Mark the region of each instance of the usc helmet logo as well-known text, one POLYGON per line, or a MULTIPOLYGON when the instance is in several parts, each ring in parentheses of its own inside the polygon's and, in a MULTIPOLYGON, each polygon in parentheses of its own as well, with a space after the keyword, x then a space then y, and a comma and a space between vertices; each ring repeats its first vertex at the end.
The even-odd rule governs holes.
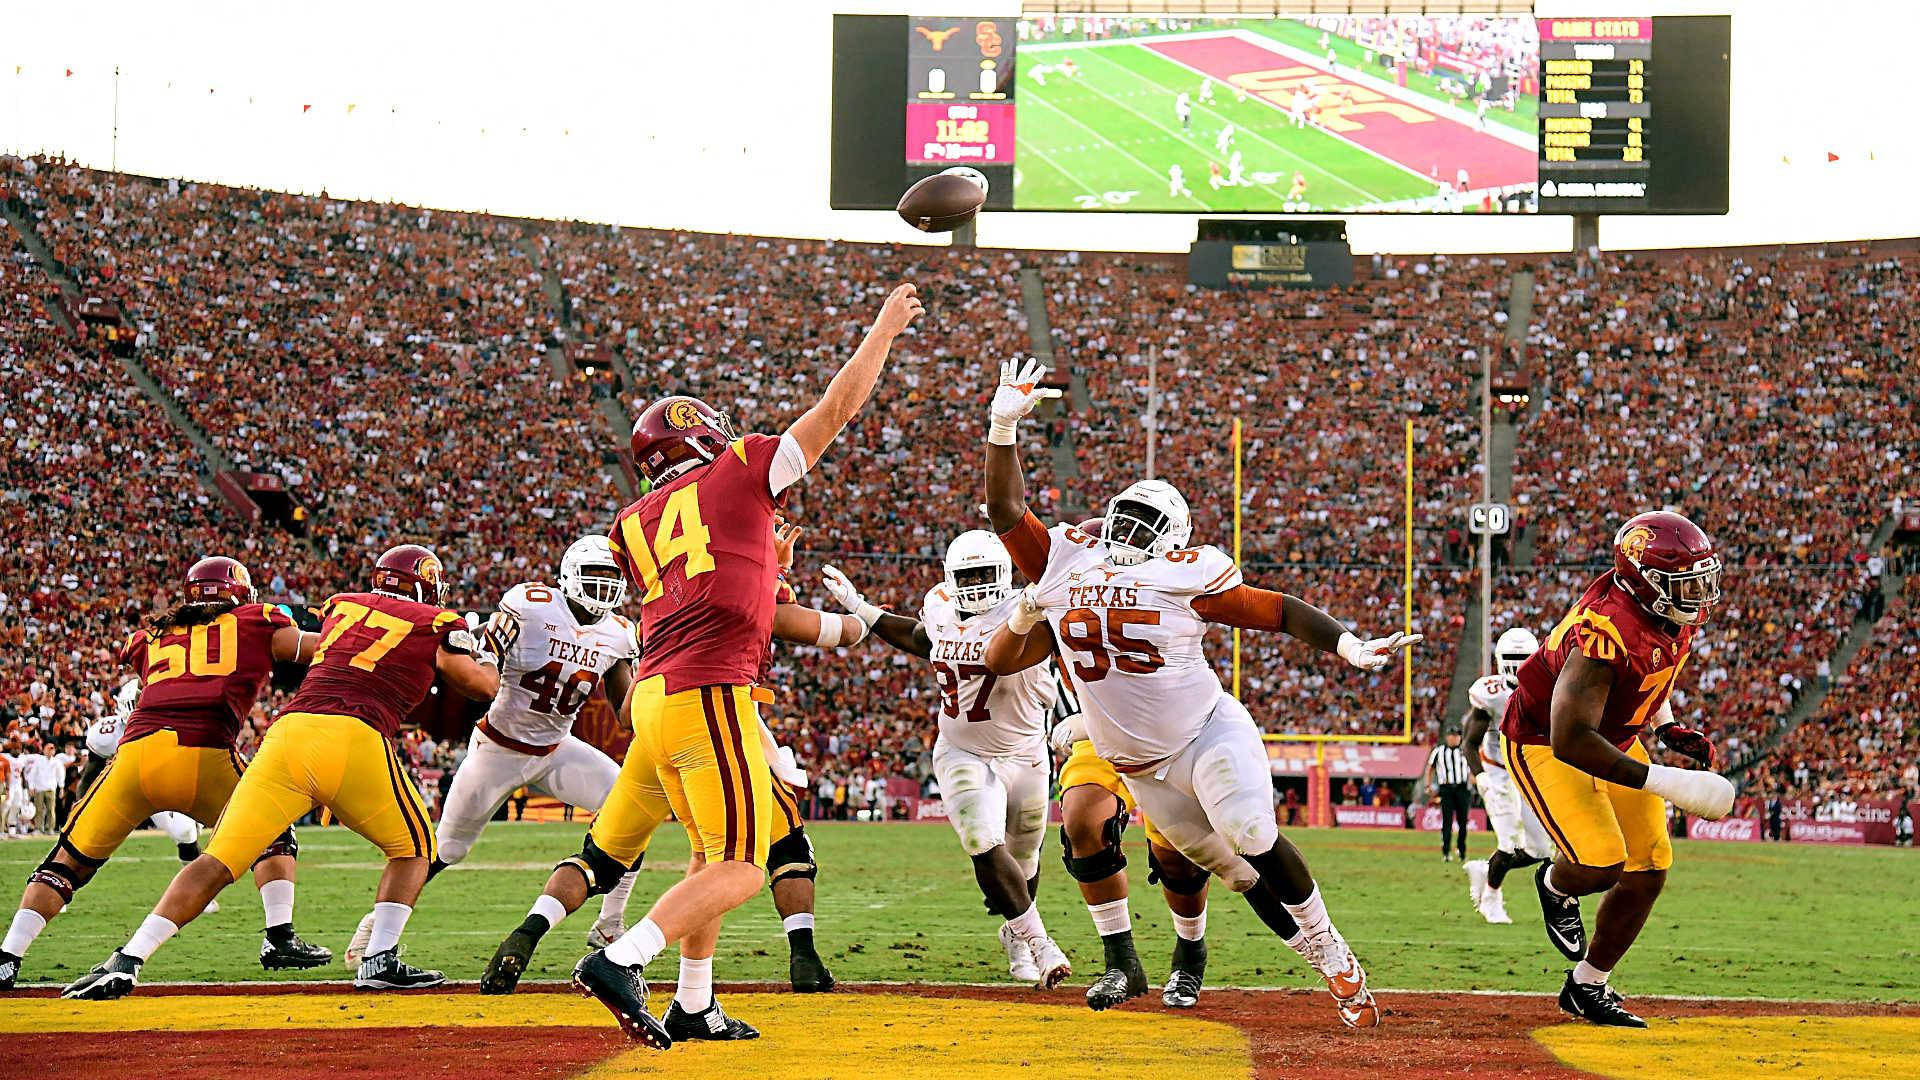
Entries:
POLYGON ((1631 562, 1637 566, 1641 561, 1648 547, 1654 538, 1653 530, 1645 526, 1635 526, 1622 534, 1617 543, 1622 554, 1631 562))
POLYGON ((420 560, 415 570, 416 574, 428 582, 437 585, 443 580, 443 566, 436 556, 428 555, 420 560))
POLYGON ((669 426, 677 430, 686 430, 705 425, 707 420, 694 401, 682 399, 670 403, 664 413, 664 419, 669 426))

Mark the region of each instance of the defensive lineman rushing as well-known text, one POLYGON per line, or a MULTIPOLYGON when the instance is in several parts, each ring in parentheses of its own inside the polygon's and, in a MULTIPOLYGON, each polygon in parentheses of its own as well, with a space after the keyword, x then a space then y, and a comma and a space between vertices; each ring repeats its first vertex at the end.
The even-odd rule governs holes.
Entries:
POLYGON ((930 660, 941 690, 932 760, 948 816, 969 859, 990 912, 1004 919, 999 935, 1013 979, 1051 990, 1072 973, 1068 959, 1047 934, 1034 898, 1051 785, 1045 722, 1055 700, 1055 681, 1043 666, 998 679, 984 667, 986 645, 1013 611, 1012 562, 998 538, 984 530, 970 530, 953 539, 944 558, 945 581, 926 592, 919 621, 884 612, 864 599, 838 568, 826 566, 823 579, 829 592, 878 636, 900 650, 930 660))
MULTIPOLYGON (((605 535, 588 535, 570 545, 561 559, 557 588, 540 581, 516 585, 503 596, 478 637, 484 650, 500 659, 500 688, 470 737, 469 750, 448 790, 436 834, 437 857, 429 867, 428 880, 465 858, 496 811, 514 791, 525 786, 582 809, 599 811, 620 771, 610 756, 571 734, 580 710, 597 690, 618 710, 631 686, 638 645, 632 624, 616 612, 628 591, 605 535)), ((604 947, 624 933, 624 914, 635 876, 630 870, 606 896, 587 938, 590 947, 604 947)), ((367 913, 344 952, 347 964, 357 965, 371 936, 375 915, 367 913)))
POLYGON ((1030 584, 986 651, 987 669, 1003 677, 1045 661, 1058 642, 1078 686, 1093 747, 1122 773, 1139 806, 1175 848, 1243 894, 1258 915, 1327 981, 1345 1025, 1375 1027, 1381 1016, 1361 965, 1333 924, 1303 857, 1278 830, 1268 761, 1260 735, 1244 707, 1222 688, 1202 646, 1210 623, 1289 633, 1364 670, 1379 670, 1419 637, 1399 634, 1363 642, 1326 613, 1293 596, 1246 586, 1233 560, 1214 547, 1187 548, 1192 528, 1185 501, 1171 485, 1155 480, 1136 482, 1108 501, 1099 540, 1065 523, 1048 530, 1027 510, 1015 440, 1016 425, 1047 392, 1037 387, 1044 367, 1008 361, 994 397, 987 449, 987 506, 994 526, 1030 584))
POLYGON ((1470 710, 1462 729, 1470 751, 1466 757, 1496 839, 1496 850, 1487 860, 1469 860, 1463 867, 1469 879, 1471 899, 1477 911, 1491 924, 1510 924, 1502 889, 1507 872, 1552 858, 1553 847, 1537 817, 1522 802, 1506 766, 1499 725, 1518 681, 1516 674, 1526 659, 1539 649, 1536 635, 1521 626, 1506 630, 1494 644, 1495 673, 1478 679, 1469 688, 1470 710))

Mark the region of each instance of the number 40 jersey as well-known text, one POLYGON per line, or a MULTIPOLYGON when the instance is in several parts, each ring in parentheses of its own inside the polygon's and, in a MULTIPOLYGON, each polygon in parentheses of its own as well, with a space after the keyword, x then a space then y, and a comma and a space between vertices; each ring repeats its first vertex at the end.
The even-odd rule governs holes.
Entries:
POLYGON ((631 621, 615 613, 585 625, 576 621, 571 608, 558 589, 541 583, 524 583, 505 593, 484 634, 501 652, 501 684, 485 720, 489 727, 515 740, 535 746, 554 746, 569 734, 581 707, 593 696, 606 672, 620 661, 637 659, 639 651, 631 621))
POLYGON ((959 749, 984 758, 1014 755, 1034 747, 1044 735, 1057 688, 1048 664, 1039 665, 1011 676, 995 677, 984 666, 985 646, 1010 615, 1019 598, 1013 595, 988 611, 972 616, 956 609, 944 583, 930 590, 925 597, 921 620, 932 646, 929 656, 941 691, 937 716, 940 738, 959 749))

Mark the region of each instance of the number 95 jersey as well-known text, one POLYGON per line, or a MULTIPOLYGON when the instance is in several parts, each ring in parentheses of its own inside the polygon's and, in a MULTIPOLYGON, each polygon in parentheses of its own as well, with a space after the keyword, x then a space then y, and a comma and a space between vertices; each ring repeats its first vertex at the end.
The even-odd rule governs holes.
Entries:
POLYGON ((489 727, 514 740, 536 746, 556 745, 569 734, 581 707, 592 697, 606 672, 618 662, 635 660, 639 653, 632 622, 613 612, 591 624, 579 624, 563 595, 557 589, 538 582, 519 584, 502 596, 495 614, 489 618, 482 635, 500 652, 502 683, 485 719, 489 727))
POLYGON ((1210 624, 1193 610, 1194 598, 1225 591, 1241 584, 1241 573, 1228 555, 1213 546, 1176 550, 1131 566, 1110 565, 1100 540, 1063 523, 1051 529, 1048 562, 1035 591, 1080 694, 1089 737, 1099 755, 1118 766, 1150 764, 1171 756, 1190 743, 1210 716, 1224 689, 1204 653, 1204 636, 1210 624))
POLYGON ((1044 736, 1046 720, 1056 698, 1056 683, 1046 663, 1009 676, 995 677, 984 666, 985 645, 1004 623, 1018 601, 1017 595, 978 615, 969 615, 956 609, 944 583, 926 593, 921 620, 932 646, 929 656, 942 694, 936 712, 940 739, 971 754, 986 758, 1014 755, 1035 747, 1044 736))

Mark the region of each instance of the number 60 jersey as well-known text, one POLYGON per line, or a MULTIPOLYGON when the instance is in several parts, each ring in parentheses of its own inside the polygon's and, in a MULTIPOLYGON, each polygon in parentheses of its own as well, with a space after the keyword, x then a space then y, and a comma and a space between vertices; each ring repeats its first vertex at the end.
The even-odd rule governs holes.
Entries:
POLYGON ((996 677, 984 667, 985 645, 1006 621, 1019 597, 1012 596, 985 612, 973 616, 957 610, 944 583, 931 589, 925 596, 921 620, 932 646, 929 656, 941 691, 937 716, 940 738, 956 748, 981 757, 1001 757, 1023 752, 1035 746, 1045 733, 1046 719, 1056 697, 1056 684, 1046 663, 1009 676, 996 677))
POLYGON ((637 659, 639 651, 631 621, 612 613, 591 624, 580 625, 560 590, 540 583, 524 583, 506 592, 486 626, 485 637, 501 649, 501 686, 486 716, 487 725, 512 739, 535 746, 552 746, 568 735, 581 708, 594 694, 607 670, 620 661, 637 659))
POLYGON ((1051 529, 1047 564, 1035 591, 1080 694, 1090 738, 1100 756, 1119 766, 1150 764, 1176 754, 1198 734, 1224 691, 1203 650, 1209 622, 1194 612, 1194 599, 1241 585, 1241 572, 1228 555, 1212 546, 1176 550, 1131 566, 1109 564, 1101 541, 1068 524, 1051 529))

